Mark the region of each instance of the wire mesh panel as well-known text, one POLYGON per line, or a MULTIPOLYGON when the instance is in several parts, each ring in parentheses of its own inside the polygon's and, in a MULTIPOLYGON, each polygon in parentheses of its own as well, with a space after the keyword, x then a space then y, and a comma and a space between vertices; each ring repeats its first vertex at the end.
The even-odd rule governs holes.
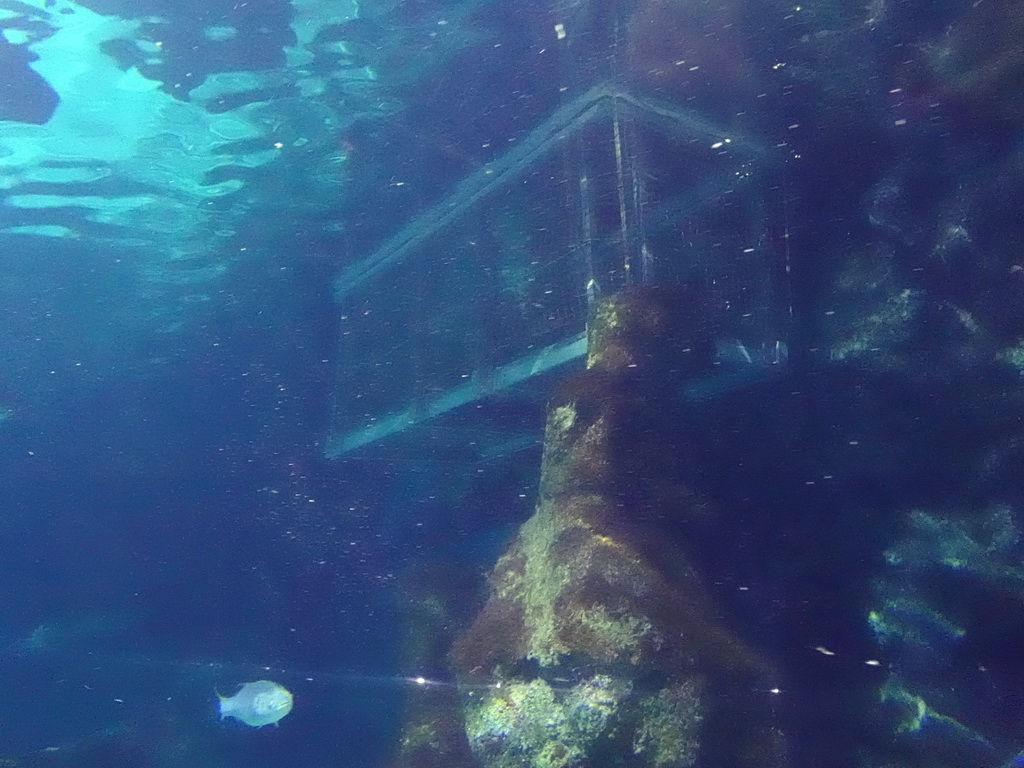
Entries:
POLYGON ((334 285, 342 312, 334 418, 327 452, 334 457, 522 385, 529 379, 584 355, 587 306, 596 298, 633 284, 683 282, 701 287, 718 303, 720 333, 746 350, 759 350, 781 337, 777 288, 780 259, 769 230, 768 194, 772 172, 769 155, 760 146, 683 110, 601 85, 563 106, 506 153, 460 183, 451 195, 414 220, 371 255, 341 274, 334 285))

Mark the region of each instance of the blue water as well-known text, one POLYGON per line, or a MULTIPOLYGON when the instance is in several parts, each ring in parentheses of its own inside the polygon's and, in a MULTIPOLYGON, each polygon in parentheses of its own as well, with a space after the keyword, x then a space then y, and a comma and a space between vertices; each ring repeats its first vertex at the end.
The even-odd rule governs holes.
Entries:
POLYGON ((588 302, 642 282, 699 282, 716 303, 713 373, 675 388, 697 440, 689 482, 726 515, 665 525, 692 553, 724 617, 784 670, 775 724, 788 735, 792 766, 1002 767, 1021 763, 1024 669, 1021 456, 1021 200, 1020 10, 990 2, 793 8, 730 2, 683 12, 672 3, 404 2, 375 5, 308 0, 0 0, 0 618, 0 763, 27 766, 378 768, 389 763, 417 677, 454 685, 442 652, 423 669, 414 650, 469 624, 485 593, 484 577, 535 504, 545 397, 562 369, 486 401, 488 422, 457 408, 387 449, 326 458, 329 440, 398 412, 416 417, 457 387, 583 332, 588 302), (217 721, 216 695, 265 677, 291 689, 296 707, 276 729, 217 721), (341 302, 335 280, 409 231, 409 254, 341 302), (460 190, 481 189, 502 173, 512 180, 458 221, 431 230, 460 190), (434 625, 419 610, 440 592, 447 614, 434 625), (611 82, 631 96, 614 101, 590 88, 611 82))

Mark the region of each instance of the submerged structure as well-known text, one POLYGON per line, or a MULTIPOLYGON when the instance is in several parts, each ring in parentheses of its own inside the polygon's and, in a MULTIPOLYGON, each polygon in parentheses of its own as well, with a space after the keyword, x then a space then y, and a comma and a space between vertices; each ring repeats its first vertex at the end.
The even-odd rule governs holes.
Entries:
MULTIPOLYGON (((519 99, 529 117, 511 125, 475 112, 449 181, 412 204, 405 191, 416 182, 389 167, 390 199, 403 214, 334 280, 340 318, 337 384, 326 454, 350 467, 364 459, 492 465, 543 445, 535 509, 490 568, 485 596, 467 618, 439 591, 436 616, 413 611, 410 634, 437 642, 409 642, 409 665, 444 670, 456 687, 412 696, 393 764, 404 767, 849 765, 1001 768, 1019 759, 1021 747, 1001 725, 1006 686, 974 699, 985 713, 969 712, 942 684, 985 686, 972 659, 999 657, 1002 644, 984 626, 995 620, 1019 628, 1016 569, 1021 495, 1009 469, 1020 441, 1003 430, 1020 410, 1018 345, 1024 329, 994 274, 1018 274, 1013 249, 993 241, 983 257, 972 234, 995 222, 984 210, 985 191, 966 202, 962 184, 979 130, 959 107, 972 99, 926 56, 898 63, 868 40, 879 31, 951 52, 951 62, 990 61, 975 45, 989 17, 973 10, 957 20, 943 42, 882 12, 855 17, 848 9, 636 2, 549 8, 510 55, 525 73, 546 64, 526 98, 517 79, 495 111, 519 99), (980 599, 992 616, 948 596, 961 587, 980 599), (965 465, 984 466, 984 480, 962 476, 965 465), (955 434, 977 435, 962 454, 955 434), (957 279, 971 273, 977 293, 957 279), (935 478, 935 456, 949 461, 935 478)), ((1020 155, 1006 144, 989 160, 1007 185, 1020 155)), ((1002 77, 991 70, 988 106, 1004 118, 1013 108, 996 94, 1002 77)), ((444 79, 468 105, 474 99, 444 79)), ((1020 59, 1003 48, 1001 63, 1020 59)))
POLYGON ((687 461, 698 453, 676 393, 685 381, 710 374, 713 366, 712 328, 705 303, 692 290, 630 290, 596 303, 589 330, 587 370, 564 382, 549 403, 538 507, 490 573, 490 595, 479 616, 454 645, 453 659, 461 681, 488 684, 463 704, 468 742, 481 766, 635 765, 639 766, 786 765, 784 739, 773 716, 772 690, 778 686, 774 662, 731 630, 683 547, 665 535, 664 526, 703 516, 702 501, 687 485, 687 461))
POLYGON ((629 91, 611 80, 571 96, 509 149, 457 184, 454 191, 417 216, 370 255, 345 269, 335 280, 335 297, 342 311, 336 401, 326 455, 341 459, 368 445, 421 456, 429 447, 489 457, 536 443, 536 428, 522 433, 499 412, 520 407, 536 414, 553 370, 582 361, 586 354, 586 318, 593 301, 636 284, 695 284, 716 295, 717 342, 726 349, 724 370, 735 374, 738 361, 755 368, 779 362, 785 327, 784 266, 771 213, 779 205, 776 160, 768 149, 737 126, 717 124, 700 113, 629 91), (384 358, 374 339, 387 339, 391 347, 384 358), (679 228, 693 228, 693 239, 677 238, 679 228), (382 286, 387 286, 388 301, 380 302, 382 286))

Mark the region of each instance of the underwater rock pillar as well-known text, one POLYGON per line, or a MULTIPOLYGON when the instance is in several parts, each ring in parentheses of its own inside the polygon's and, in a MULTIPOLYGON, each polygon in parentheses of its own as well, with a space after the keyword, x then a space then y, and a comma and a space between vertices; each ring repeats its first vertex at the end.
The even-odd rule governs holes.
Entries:
POLYGON ((715 605, 672 533, 680 522, 701 513, 699 501, 681 480, 696 454, 680 429, 679 385, 712 369, 714 340, 696 291, 643 288, 608 297, 595 305, 589 328, 587 369, 566 383, 549 401, 538 507, 491 571, 489 599, 470 627, 456 642, 451 658, 462 683, 465 729, 474 758, 482 768, 598 768, 604 766, 683 768, 694 765, 771 768, 784 765, 782 742, 770 712, 771 665, 723 624, 715 605))

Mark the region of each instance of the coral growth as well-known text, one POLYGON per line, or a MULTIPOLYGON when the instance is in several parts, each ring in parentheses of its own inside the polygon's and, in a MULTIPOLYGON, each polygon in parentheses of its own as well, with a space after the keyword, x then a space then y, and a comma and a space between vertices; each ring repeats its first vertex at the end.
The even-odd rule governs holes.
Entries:
POLYGON ((731 765, 779 766, 784 752, 767 713, 750 707, 742 726, 721 727, 726 716, 722 701, 745 697, 774 675, 770 664, 727 626, 684 553, 655 521, 694 518, 697 501, 681 481, 680 467, 688 461, 687 440, 655 423, 672 425, 674 404, 664 396, 681 380, 704 369, 711 340, 691 313, 696 304, 677 293, 630 291, 599 303, 592 322, 589 369, 564 387, 550 402, 538 508, 493 569, 488 603, 453 648, 453 664, 466 683, 487 683, 465 698, 466 731, 475 759, 486 768, 554 768, 626 764, 640 768, 685 768, 710 755, 731 765), (728 744, 711 743, 707 734, 728 732, 728 744))

